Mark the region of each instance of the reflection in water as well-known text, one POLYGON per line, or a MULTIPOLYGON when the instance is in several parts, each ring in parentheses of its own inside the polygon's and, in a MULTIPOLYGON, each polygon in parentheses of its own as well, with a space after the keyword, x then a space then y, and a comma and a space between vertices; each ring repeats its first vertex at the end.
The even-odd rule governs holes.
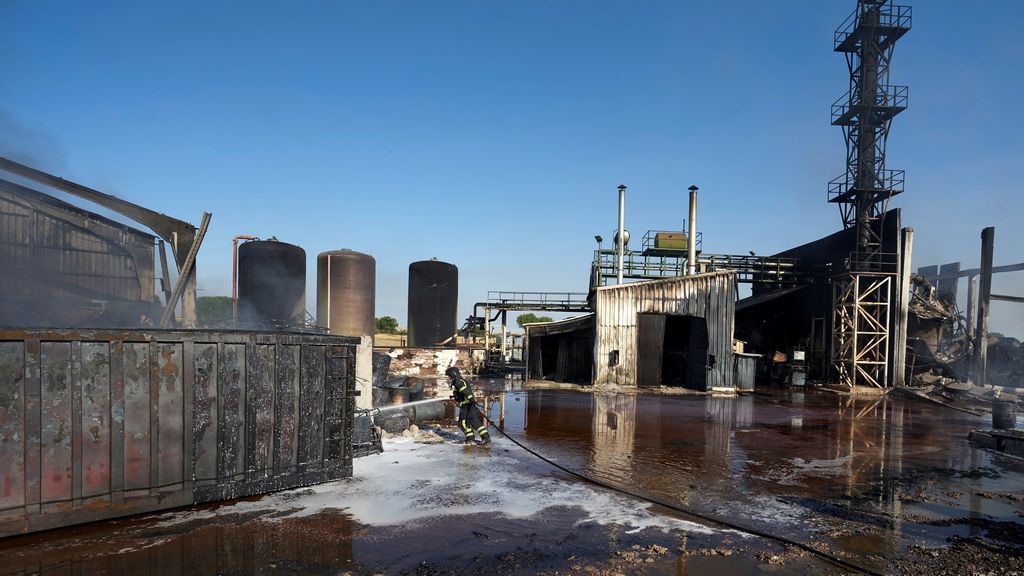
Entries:
MULTIPOLYGON (((1019 522, 1020 506, 979 495, 996 489, 1019 495, 1024 475, 968 444, 964 437, 983 420, 925 404, 882 398, 845 397, 808 390, 741 396, 670 396, 530 390, 508 392, 489 403, 493 417, 532 448, 566 466, 606 482, 806 542, 821 542, 849 557, 871 564, 881 557, 896 557, 911 544, 943 545, 953 529, 964 535, 986 533, 983 524, 951 528, 930 526, 914 518, 946 519, 967 516, 987 521, 1019 522)), ((622 550, 643 537, 624 525, 613 524, 592 530, 587 541, 566 538, 587 515, 563 510, 556 521, 545 503, 565 504, 564 498, 543 490, 522 488, 536 499, 543 515, 502 519, 491 511, 476 521, 439 515, 417 532, 413 522, 398 528, 359 525, 341 511, 266 522, 278 509, 224 515, 185 524, 161 525, 154 517, 117 521, 0 543, 0 574, 246 574, 256 572, 302 574, 375 573, 378 565, 390 574, 398 563, 412 573, 428 553, 457 564, 473 561, 480 546, 495 546, 492 558, 517 553, 547 544, 573 558, 622 550), (498 522, 500 537, 484 538, 498 522)), ((510 491, 506 483, 487 484, 495 478, 510 479, 516 487, 532 485, 519 481, 539 478, 575 492, 571 480, 551 478, 552 469, 497 439, 490 451, 459 446, 453 462, 428 449, 414 460, 418 474, 427 464, 458 471, 459 483, 488 489, 439 499, 422 497, 419 486, 437 485, 437 473, 416 477, 382 468, 397 484, 413 490, 415 505, 450 510, 469 494, 472 500, 510 491)), ((742 573, 742 569, 713 562, 736 562, 740 552, 731 557, 683 556, 672 559, 676 573, 742 573)), ((674 550, 707 549, 708 541, 699 533, 682 533, 661 542, 674 550)), ((592 513, 603 518, 611 514, 603 500, 592 513)), ((390 501, 394 495, 389 486, 380 492, 390 501)), ((391 485, 376 479, 368 481, 375 487, 391 485)))
MULTIPOLYGON (((889 555, 906 542, 901 517, 908 502, 919 502, 923 491, 972 494, 981 490, 947 485, 969 482, 952 471, 976 469, 987 464, 989 456, 969 446, 965 439, 968 431, 979 424, 979 419, 926 405, 882 397, 851 397, 804 390, 752 396, 710 396, 594 395, 548 391, 528 391, 526 438, 542 452, 601 480, 664 498, 704 511, 731 516, 759 527, 784 526, 794 537, 813 538, 807 531, 818 528, 801 518, 815 517, 815 523, 840 524, 853 518, 872 527, 874 537, 859 536, 858 547, 889 555)), ((994 505, 974 496, 963 497, 963 514, 982 515, 981 505, 994 505)), ((959 514, 953 501, 945 514, 959 514)))
POLYGON ((0 549, 0 556, 6 558, 0 567, 0 574, 50 574, 133 575, 158 574, 164 576, 273 573, 312 574, 338 574, 338 568, 353 563, 352 537, 356 528, 346 514, 326 512, 312 516, 278 522, 252 522, 252 514, 221 518, 198 525, 186 525, 165 528, 140 520, 117 521, 64 530, 65 538, 48 539, 46 534, 16 541, 15 548, 0 549))
POLYGON ((627 464, 633 453, 636 422, 636 395, 593 394, 592 457, 593 466, 599 468, 612 468, 623 471, 628 475, 630 468, 627 464))

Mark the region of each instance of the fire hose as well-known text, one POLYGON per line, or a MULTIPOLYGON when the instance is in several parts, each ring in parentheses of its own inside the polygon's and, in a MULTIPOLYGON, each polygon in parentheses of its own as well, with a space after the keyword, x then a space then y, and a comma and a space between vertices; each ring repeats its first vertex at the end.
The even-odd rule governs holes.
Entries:
POLYGON ((677 504, 633 492, 588 476, 553 461, 525 445, 511 436, 493 422, 485 412, 474 401, 474 406, 479 410, 484 420, 504 437, 520 448, 551 466, 577 479, 626 496, 668 509, 683 515, 776 542, 803 550, 835 566, 870 576, 885 576, 879 572, 864 567, 829 553, 817 549, 807 544, 751 527, 745 526, 714 516, 683 507, 677 504))

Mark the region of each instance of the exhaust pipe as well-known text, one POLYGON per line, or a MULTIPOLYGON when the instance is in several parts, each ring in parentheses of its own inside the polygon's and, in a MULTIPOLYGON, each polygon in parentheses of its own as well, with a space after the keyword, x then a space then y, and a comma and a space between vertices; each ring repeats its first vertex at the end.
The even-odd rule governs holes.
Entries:
POLYGON ((696 254, 697 232, 696 220, 697 206, 697 196, 698 186, 692 185, 688 188, 690 192, 689 201, 689 219, 687 265, 687 275, 692 275, 696 274, 696 254))

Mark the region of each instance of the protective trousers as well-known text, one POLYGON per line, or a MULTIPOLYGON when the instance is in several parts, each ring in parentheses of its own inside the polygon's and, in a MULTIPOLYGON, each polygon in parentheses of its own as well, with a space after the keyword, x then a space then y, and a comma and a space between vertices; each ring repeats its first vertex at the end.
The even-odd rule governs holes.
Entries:
POLYGON ((488 430, 482 414, 476 404, 460 405, 458 417, 459 425, 463 432, 467 441, 473 441, 477 435, 484 443, 489 443, 490 439, 488 430))

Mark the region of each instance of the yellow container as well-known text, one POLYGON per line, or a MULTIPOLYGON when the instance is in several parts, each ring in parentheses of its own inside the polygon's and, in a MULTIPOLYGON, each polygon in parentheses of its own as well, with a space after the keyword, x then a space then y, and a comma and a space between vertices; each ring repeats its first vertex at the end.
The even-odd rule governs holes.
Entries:
POLYGON ((661 250, 675 250, 686 251, 688 248, 687 236, 683 233, 667 232, 657 232, 655 236, 655 248, 661 250))

